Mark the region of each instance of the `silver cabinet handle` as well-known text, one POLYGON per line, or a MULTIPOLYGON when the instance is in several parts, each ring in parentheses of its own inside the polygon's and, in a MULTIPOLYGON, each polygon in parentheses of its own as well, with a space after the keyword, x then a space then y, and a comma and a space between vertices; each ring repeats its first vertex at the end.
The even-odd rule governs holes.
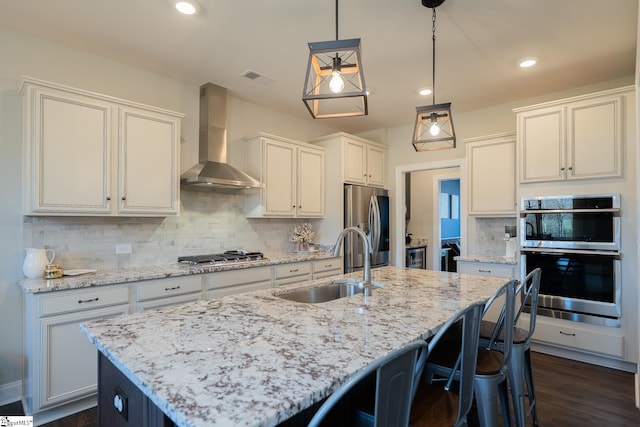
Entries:
POLYGON ((99 300, 99 297, 96 297, 92 299, 82 300, 83 299, 78 300, 78 302, 79 304, 84 303, 95 302, 99 300))
POLYGON ((165 291, 169 291, 176 290, 180 289, 180 285, 173 287, 167 287, 166 286, 165 291))
POLYGON ((292 269, 294 270, 290 270, 290 273, 298 272, 300 270, 298 269, 292 269))

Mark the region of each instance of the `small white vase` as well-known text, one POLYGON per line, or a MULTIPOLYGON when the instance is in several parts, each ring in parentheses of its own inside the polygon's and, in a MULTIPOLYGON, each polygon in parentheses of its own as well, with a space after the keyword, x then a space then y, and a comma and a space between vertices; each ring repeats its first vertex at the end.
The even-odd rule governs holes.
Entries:
POLYGON ((44 271, 46 265, 52 263, 55 258, 55 252, 51 249, 46 249, 26 248, 26 254, 23 266, 23 274, 28 278, 42 278, 44 271))

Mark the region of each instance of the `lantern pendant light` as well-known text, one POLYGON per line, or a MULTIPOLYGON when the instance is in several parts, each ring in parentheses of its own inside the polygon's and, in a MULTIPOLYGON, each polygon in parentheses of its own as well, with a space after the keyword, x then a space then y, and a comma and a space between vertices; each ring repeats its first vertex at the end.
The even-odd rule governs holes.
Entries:
POLYGON ((433 83, 432 92, 433 96, 432 101, 432 105, 416 107, 416 118, 412 142, 413 146, 416 151, 429 151, 442 149, 455 148, 456 144, 456 140, 451 111, 451 103, 447 103, 435 104, 435 75, 436 63, 435 52, 436 38, 435 34, 436 12, 436 7, 442 4, 446 0, 421 0, 424 6, 432 9, 432 75, 433 83))
POLYGON ((310 51, 302 99, 313 118, 328 118, 368 115, 367 93, 361 62, 360 39, 339 40, 338 33, 338 0, 336 0, 336 41, 329 41, 308 43, 310 51))

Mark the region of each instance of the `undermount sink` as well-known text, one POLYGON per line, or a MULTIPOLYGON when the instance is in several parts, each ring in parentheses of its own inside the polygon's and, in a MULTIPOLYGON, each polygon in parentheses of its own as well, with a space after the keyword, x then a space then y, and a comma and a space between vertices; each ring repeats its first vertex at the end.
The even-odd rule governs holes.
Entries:
POLYGON ((314 304, 319 303, 326 302, 346 297, 352 296, 359 293, 363 293, 364 289, 362 281, 355 279, 339 279, 312 287, 304 288, 282 293, 274 294, 274 296, 285 299, 297 302, 314 304))

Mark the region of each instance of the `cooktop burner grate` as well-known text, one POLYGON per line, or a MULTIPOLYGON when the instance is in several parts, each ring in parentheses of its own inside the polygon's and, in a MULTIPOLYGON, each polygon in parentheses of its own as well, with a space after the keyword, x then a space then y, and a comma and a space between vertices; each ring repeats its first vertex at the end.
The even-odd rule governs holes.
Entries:
POLYGON ((227 251, 223 253, 188 256, 183 256, 178 258, 179 263, 194 265, 208 264, 213 265, 241 262, 264 260, 263 252, 248 252, 241 250, 233 250, 231 251, 227 251))

